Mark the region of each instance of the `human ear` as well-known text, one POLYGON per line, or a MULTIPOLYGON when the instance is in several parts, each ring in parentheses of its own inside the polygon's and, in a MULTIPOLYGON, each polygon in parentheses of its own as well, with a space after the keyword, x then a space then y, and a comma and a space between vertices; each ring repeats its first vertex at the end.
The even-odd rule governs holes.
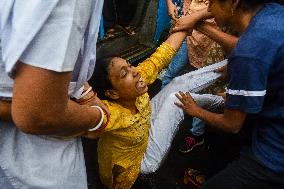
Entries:
POLYGON ((109 97, 111 99, 116 100, 120 98, 119 95, 116 90, 112 89, 110 90, 106 90, 105 92, 105 96, 109 97))

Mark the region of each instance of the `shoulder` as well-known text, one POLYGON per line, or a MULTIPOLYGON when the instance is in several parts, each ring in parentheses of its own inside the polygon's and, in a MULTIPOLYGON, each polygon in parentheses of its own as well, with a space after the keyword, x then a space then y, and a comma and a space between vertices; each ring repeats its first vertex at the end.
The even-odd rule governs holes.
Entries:
POLYGON ((277 55, 278 51, 283 47, 284 43, 284 10, 283 6, 273 3, 269 3, 264 6, 250 22, 249 25, 239 39, 237 44, 235 48, 232 52, 231 57, 238 57, 256 59, 262 62, 267 63, 272 63, 277 55))

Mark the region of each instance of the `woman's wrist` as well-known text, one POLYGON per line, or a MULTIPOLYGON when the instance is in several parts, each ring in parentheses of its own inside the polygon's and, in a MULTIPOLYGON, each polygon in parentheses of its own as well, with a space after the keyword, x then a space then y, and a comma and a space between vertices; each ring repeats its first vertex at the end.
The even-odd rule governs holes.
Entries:
POLYGON ((99 129, 103 123, 104 119, 104 111, 98 106, 90 106, 93 108, 97 108, 95 109, 99 110, 100 115, 100 119, 97 125, 93 126, 89 129, 87 130, 91 132, 99 129))
POLYGON ((88 129, 89 132, 96 131, 100 131, 104 129, 105 129, 105 128, 108 124, 110 119, 110 115, 102 108, 99 106, 90 106, 93 108, 97 108, 99 110, 100 114, 101 115, 100 120, 97 125, 93 126, 92 128, 88 129))

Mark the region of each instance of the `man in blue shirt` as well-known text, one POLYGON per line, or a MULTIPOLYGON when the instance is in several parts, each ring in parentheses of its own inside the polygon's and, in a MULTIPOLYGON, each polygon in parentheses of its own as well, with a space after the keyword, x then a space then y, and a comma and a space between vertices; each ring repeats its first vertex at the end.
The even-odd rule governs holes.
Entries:
MULTIPOLYGON (((240 159, 235 161, 230 165, 202 186, 203 189, 212 188, 261 188, 265 187, 274 188, 284 185, 284 84, 282 80, 284 76, 284 6, 274 3, 264 3, 264 1, 249 1, 241 0, 235 3, 225 0, 211 0, 210 5, 208 10, 214 15, 217 23, 221 26, 228 26, 242 34, 235 48, 229 58, 227 67, 228 83, 224 114, 215 114, 198 107, 189 94, 185 94, 181 92, 177 95, 180 101, 177 105, 182 108, 189 114, 199 118, 207 122, 214 127, 228 132, 237 133, 242 127, 247 126, 253 129, 252 140, 252 144, 249 152, 241 155, 240 159)), ((181 25, 185 25, 185 21, 181 21, 181 25)))

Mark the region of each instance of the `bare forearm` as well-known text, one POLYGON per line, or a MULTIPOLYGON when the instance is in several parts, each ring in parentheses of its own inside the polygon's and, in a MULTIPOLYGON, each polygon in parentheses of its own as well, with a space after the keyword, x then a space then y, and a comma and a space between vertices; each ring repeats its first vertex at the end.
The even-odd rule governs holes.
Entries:
POLYGON ((172 3, 172 1, 170 0, 166 0, 166 4, 168 8, 169 8, 169 7, 172 3))
POLYGON ((194 117, 197 117, 202 120, 206 122, 210 125, 216 128, 226 131, 226 132, 237 133, 242 127, 246 117, 246 113, 238 110, 224 108, 224 114, 218 114, 210 112, 204 109, 198 105, 197 104, 192 97, 188 92, 185 93, 180 91, 180 92, 175 95, 178 98, 179 102, 175 102, 176 105, 181 108, 188 114, 194 117))
POLYGON ((39 125, 37 125, 35 129, 31 132, 34 134, 55 135, 61 135, 65 136, 72 135, 79 133, 95 126, 99 121, 101 117, 101 113, 97 108, 93 108, 87 105, 80 105, 70 100, 68 100, 66 108, 61 112, 45 113, 46 117, 41 119, 45 120, 39 125))
POLYGON ((14 119, 16 126, 24 132, 32 134, 41 135, 61 135, 65 136, 72 135, 85 131, 90 128, 95 126, 99 122, 101 114, 98 109, 91 107, 87 105, 80 105, 70 100, 68 100, 67 104, 63 103, 60 103, 55 106, 51 104, 46 104, 46 107, 38 108, 27 106, 27 110, 17 107, 17 113, 13 114, 14 119), (59 108, 59 106, 66 107, 64 108, 59 108), (29 115, 34 113, 34 116, 29 115))
POLYGON ((236 46, 238 39, 238 37, 232 35, 226 34, 228 33, 223 32, 216 28, 212 26, 208 26, 206 27, 198 28, 198 32, 199 31, 206 35, 210 38, 218 43, 223 47, 226 52, 226 53, 230 53, 235 46, 236 46))
POLYGON ((165 42, 172 46, 175 50, 178 50, 181 46, 182 43, 187 35, 187 32, 181 31, 183 32, 178 32, 171 34, 167 40, 165 42))
POLYGON ((32 134, 45 135, 71 135, 88 129, 95 126, 99 122, 101 113, 97 108, 93 108, 86 105, 84 106, 78 104, 70 100, 67 93, 68 89, 68 85, 71 78, 71 72, 60 73, 46 70, 27 65, 21 63, 18 67, 18 71, 16 77, 13 91, 12 112, 13 120, 16 126, 24 132, 32 134))
POLYGON ((225 132, 236 133, 241 129, 242 125, 244 120, 240 121, 239 120, 238 115, 232 117, 228 116, 226 116, 226 109, 224 113, 225 114, 219 114, 213 113, 202 108, 198 108, 198 111, 194 112, 197 113, 193 116, 195 116, 209 124, 211 126, 218 129, 225 131, 225 132))
POLYGON ((6 101, 1 101, 0 99, 0 120, 3 121, 12 121, 11 110, 11 103, 6 101))

